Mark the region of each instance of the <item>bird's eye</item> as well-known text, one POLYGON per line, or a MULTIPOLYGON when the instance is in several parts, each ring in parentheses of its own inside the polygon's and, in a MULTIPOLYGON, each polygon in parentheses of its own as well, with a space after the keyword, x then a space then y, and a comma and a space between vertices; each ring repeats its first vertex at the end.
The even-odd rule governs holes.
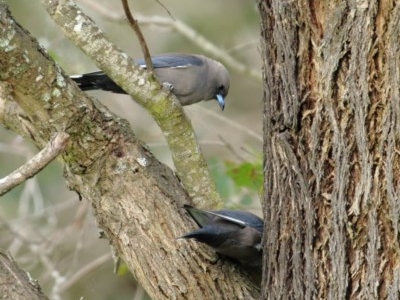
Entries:
POLYGON ((223 98, 225 97, 227 93, 226 89, 224 85, 218 85, 220 86, 216 86, 215 94, 215 98, 218 95, 222 96, 223 98))
POLYGON ((218 88, 218 92, 223 95, 225 94, 225 89, 224 85, 220 85, 218 88))

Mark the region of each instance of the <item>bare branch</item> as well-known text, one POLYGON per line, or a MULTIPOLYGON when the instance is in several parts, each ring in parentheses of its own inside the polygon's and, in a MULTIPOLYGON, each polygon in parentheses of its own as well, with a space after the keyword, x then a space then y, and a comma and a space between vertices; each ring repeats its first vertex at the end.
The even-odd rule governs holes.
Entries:
POLYGON ((30 160, 25 164, 4 178, 0 179, 0 196, 3 195, 12 189, 38 173, 59 155, 63 151, 64 151, 68 143, 69 137, 68 133, 61 132, 56 134, 52 140, 37 154, 30 160))
POLYGON ((138 67, 130 57, 119 49, 107 39, 101 30, 71 0, 67 1, 43 0, 42 2, 48 11, 51 17, 63 30, 66 36, 72 40, 78 47, 95 61, 99 68, 106 72, 109 77, 130 95, 150 113, 162 131, 169 145, 176 170, 179 177, 192 199, 194 204, 199 207, 221 207, 222 203, 208 169, 207 164, 201 151, 194 131, 190 121, 185 114, 176 97, 171 93, 165 92, 159 83, 149 80, 149 73, 138 67))
POLYGON ((124 14, 118 10, 112 9, 110 9, 98 1, 96 0, 78 0, 79 2, 84 4, 86 6, 90 7, 90 9, 95 11, 103 16, 104 16, 111 21, 116 21, 121 22, 125 20, 124 18, 125 18, 124 14))
POLYGON ((139 41, 142 51, 146 65, 146 69, 150 72, 154 74, 154 70, 152 62, 150 53, 146 42, 143 34, 139 26, 137 21, 133 16, 131 12, 129 7, 128 0, 122 0, 122 4, 124 9, 125 14, 129 23, 129 24, 134 31, 139 41))
POLYGON ((171 13, 167 7, 159 0, 155 0, 168 14, 173 20, 176 20, 171 13))
POLYGON ((86 276, 90 273, 94 271, 106 263, 111 260, 111 253, 107 253, 103 255, 99 257, 98 257, 86 265, 81 268, 78 272, 74 273, 72 277, 68 278, 68 280, 64 281, 59 288, 59 292, 62 293, 72 287, 73 285, 82 280, 82 278, 86 276))
POLYGON ((262 136, 254 131, 244 126, 239 123, 228 118, 220 114, 218 114, 210 110, 206 109, 202 107, 199 107, 199 111, 200 110, 206 115, 208 115, 227 124, 233 128, 234 127, 238 130, 244 132, 249 136, 253 138, 258 142, 262 142, 263 140, 262 136))

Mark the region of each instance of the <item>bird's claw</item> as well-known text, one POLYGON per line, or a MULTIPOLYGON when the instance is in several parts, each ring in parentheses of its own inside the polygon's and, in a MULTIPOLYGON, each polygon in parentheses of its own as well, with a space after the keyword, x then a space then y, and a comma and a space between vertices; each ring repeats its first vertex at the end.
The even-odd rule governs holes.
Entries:
POLYGON ((162 84, 162 89, 167 92, 169 93, 173 91, 174 90, 174 86, 171 83, 165 82, 163 83, 162 84))

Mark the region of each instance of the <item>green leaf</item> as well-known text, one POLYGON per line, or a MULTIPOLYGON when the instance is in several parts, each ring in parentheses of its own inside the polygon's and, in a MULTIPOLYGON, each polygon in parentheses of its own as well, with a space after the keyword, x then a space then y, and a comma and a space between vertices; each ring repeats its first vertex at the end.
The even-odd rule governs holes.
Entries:
POLYGON ((231 177, 237 187, 242 187, 248 188, 251 190, 260 191, 262 187, 263 183, 262 163, 254 163, 246 162, 239 164, 235 164, 230 162, 226 162, 227 176, 231 177))

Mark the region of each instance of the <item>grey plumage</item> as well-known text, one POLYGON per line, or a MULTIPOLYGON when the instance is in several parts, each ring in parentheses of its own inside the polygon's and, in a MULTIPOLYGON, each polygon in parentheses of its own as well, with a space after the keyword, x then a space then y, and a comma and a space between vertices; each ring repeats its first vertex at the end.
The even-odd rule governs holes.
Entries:
MULTIPOLYGON (((155 75, 161 83, 167 83, 172 85, 172 91, 178 98, 182 105, 189 105, 200 101, 217 100, 223 111, 225 104, 225 98, 228 94, 230 82, 230 77, 226 68, 219 62, 201 55, 177 54, 164 54, 151 57, 153 64, 155 75)), ((99 89, 116 93, 121 93, 126 94, 126 92, 110 79, 104 72, 99 71, 80 75, 75 75, 71 77, 83 91, 90 90, 99 89)), ((146 67, 143 60, 137 60, 138 65, 144 68, 146 67)))
POLYGON ((262 249, 261 242, 264 223, 262 219, 249 212, 229 210, 209 211, 205 211, 197 209, 189 205, 183 206, 200 228, 192 232, 186 234, 181 237, 187 239, 193 238, 200 242, 204 243, 215 249, 216 252, 234 259, 238 261, 242 264, 249 267, 262 267, 262 249))

